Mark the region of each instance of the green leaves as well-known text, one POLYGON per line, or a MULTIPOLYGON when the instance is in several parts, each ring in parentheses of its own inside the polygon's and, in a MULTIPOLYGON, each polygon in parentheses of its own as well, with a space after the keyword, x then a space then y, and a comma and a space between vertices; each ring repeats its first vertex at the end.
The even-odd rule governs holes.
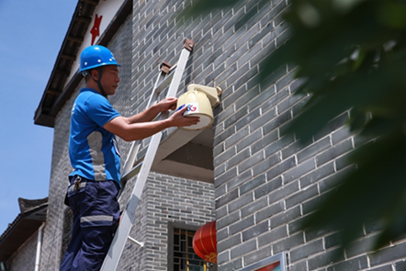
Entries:
POLYGON ((382 3, 380 12, 379 10, 377 17, 379 21, 384 25, 388 27, 401 29, 405 29, 406 27, 406 7, 404 3, 401 3, 397 1, 389 1, 382 3))

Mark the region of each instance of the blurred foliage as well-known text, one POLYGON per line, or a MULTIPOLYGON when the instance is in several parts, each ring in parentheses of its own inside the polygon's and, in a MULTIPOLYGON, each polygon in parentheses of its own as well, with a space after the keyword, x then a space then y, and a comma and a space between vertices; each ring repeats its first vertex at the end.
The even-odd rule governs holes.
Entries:
MULTIPOLYGON (((366 234, 368 225, 378 225, 378 231, 373 245, 370 249, 377 249, 405 235, 406 229, 406 1, 402 0, 289 0, 289 7, 285 12, 285 21, 289 23, 290 39, 269 55, 261 69, 262 80, 284 65, 298 68, 295 77, 303 79, 301 86, 294 95, 311 95, 300 114, 292 122, 286 133, 295 133, 303 144, 308 144, 332 119, 347 111, 349 116, 348 127, 364 143, 349 155, 349 164, 355 164, 356 168, 340 179, 338 186, 327 194, 312 213, 304 218, 303 229, 336 231, 341 246, 346 249, 358 238, 366 234)), ((200 14, 211 9, 240 6, 247 1, 227 0, 198 0, 191 10, 191 14, 200 14)), ((282 0, 259 1, 258 7, 266 4, 275 5, 282 0)), ((246 15, 242 20, 249 20, 246 15)))

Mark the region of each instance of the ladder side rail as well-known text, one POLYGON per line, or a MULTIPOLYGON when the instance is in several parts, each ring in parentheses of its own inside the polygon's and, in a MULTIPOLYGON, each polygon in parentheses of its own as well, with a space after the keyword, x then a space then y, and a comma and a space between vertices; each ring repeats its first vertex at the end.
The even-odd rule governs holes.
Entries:
MULTIPOLYGON (((136 169, 136 165, 134 165, 142 140, 139 140, 132 143, 129 156, 128 156, 123 168, 122 181, 126 181, 131 178, 135 176, 138 172, 136 169)), ((161 81, 162 76, 158 78, 155 84, 155 90, 153 94, 159 95, 167 86, 171 84, 173 78, 177 70, 178 64, 177 62, 170 70, 168 75, 161 81)), ((167 97, 173 97, 177 94, 170 96, 170 94, 174 92, 168 89, 167 97)), ((168 113, 163 115, 161 114, 157 117, 168 117, 168 113)), ((151 104, 151 100, 148 104, 149 105, 151 104)), ((153 97, 151 94, 150 99, 153 97)), ((183 68, 182 74, 184 70, 183 68)))
MULTIPOLYGON (((143 172, 147 172, 145 178, 148 177, 154 159, 160 143, 161 142, 156 140, 163 138, 162 137, 163 132, 159 132, 153 135, 148 147, 147 152, 145 156, 144 162, 142 164, 141 169, 134 187, 132 194, 140 197, 143 189, 143 184, 141 187, 139 184, 139 180, 143 172), (147 171, 144 171, 144 168, 147 168, 147 171), (141 188, 138 190, 136 189, 141 188)), ((179 86, 188 58, 190 54, 190 51, 184 48, 182 51, 177 67, 174 74, 166 97, 172 97, 176 96, 176 92, 179 86)), ((168 114, 161 114, 159 118, 160 120, 168 118, 168 114)), ((127 207, 127 210, 132 211, 135 213, 136 205, 130 205, 130 204, 126 206, 132 206, 133 210, 132 210, 127 207)))
MULTIPOLYGON (((166 75, 165 82, 168 77, 171 77, 171 80, 167 95, 167 97, 175 97, 187 63, 187 61, 190 55, 191 51, 186 48, 183 48, 178 62, 176 65, 176 69, 173 69, 167 77, 166 75)), ((169 112, 162 112, 159 117, 159 119, 165 119, 169 117, 169 112)), ((128 179, 130 175, 134 176, 136 174, 131 174, 133 170, 132 171, 130 167, 130 170, 123 175, 128 179)), ((133 156, 133 161, 127 161, 126 164, 132 167, 135 161, 136 155, 133 156), (127 163, 131 162, 131 164, 127 163)), ((157 87, 159 80, 157 80, 155 86, 157 87)), ((156 151, 152 159, 152 161, 155 157, 156 151)), ((149 145, 151 146, 152 139, 149 145)), ((136 183, 138 183, 138 177, 136 183)), ((152 138, 154 139, 155 134, 152 138)), ((162 84, 164 82, 161 82, 161 86, 162 84)), ((159 90, 158 94, 161 92, 159 90)), ((160 133, 162 137, 162 133, 160 132, 160 133)), ((147 152, 148 154, 148 149, 147 152)))
POLYGON ((169 74, 168 75, 157 87, 156 90, 159 94, 160 93, 170 84, 173 77, 176 72, 176 70, 173 71, 169 74))
POLYGON ((175 74, 174 74, 170 85, 168 90, 167 97, 176 97, 177 91, 179 87, 181 79, 182 79, 184 71, 186 67, 187 62, 191 52, 186 48, 183 48, 178 62, 175 74))
MULTIPOLYGON (((150 97, 147 108, 149 108, 152 104, 152 98, 155 97, 157 98, 160 93, 169 85, 170 85, 173 78, 177 70, 178 64, 176 64, 170 69, 170 73, 166 76, 162 76, 162 73, 159 74, 155 84, 154 89, 150 97)), ((142 142, 141 140, 137 140, 132 142, 128 157, 127 158, 123 167, 123 172, 122 176, 126 176, 125 181, 130 177, 125 175, 130 175, 134 176, 131 171, 133 170, 134 165, 140 146, 142 142)), ((167 95, 167 97, 172 97, 176 96, 176 92, 172 95, 167 95)), ((170 89, 167 93, 169 94, 170 89)))
MULTIPOLYGON (((142 140, 137 140, 132 142, 130 150, 124 165, 123 168, 123 176, 127 175, 133 168, 135 160, 139 150, 142 140)), ((153 104, 151 103, 155 103, 160 92, 160 90, 157 94, 157 89, 161 81, 161 80, 165 78, 165 74, 162 72, 160 72, 157 77, 154 87, 148 102, 147 105, 146 109, 147 109, 153 104)))
POLYGON ((124 175, 121 176, 121 180, 122 182, 126 182, 131 178, 136 176, 139 172, 143 162, 141 160, 141 162, 137 164, 129 171, 124 175))
POLYGON ((124 211, 118 228, 111 244, 108 252, 102 266, 100 270, 105 271, 116 270, 118 263, 125 246, 128 237, 136 216, 135 213, 136 210, 141 197, 142 192, 152 166, 152 164, 162 136, 162 132, 159 132, 153 135, 139 173, 137 177, 137 180, 132 191, 131 198, 124 211))

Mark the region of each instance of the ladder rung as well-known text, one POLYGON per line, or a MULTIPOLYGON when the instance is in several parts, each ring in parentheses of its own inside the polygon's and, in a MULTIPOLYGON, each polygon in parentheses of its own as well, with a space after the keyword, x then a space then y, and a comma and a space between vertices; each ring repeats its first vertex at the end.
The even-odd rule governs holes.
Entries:
POLYGON ((174 66, 173 64, 169 70, 169 72, 171 72, 176 69, 176 68, 178 64, 179 63, 175 63, 174 66))
POLYGON ((172 70, 165 78, 162 82, 160 82, 158 86, 155 88, 154 93, 158 94, 162 91, 171 83, 173 76, 175 72, 175 70, 172 70))
POLYGON ((122 176, 121 180, 122 182, 126 182, 131 178, 138 174, 140 170, 143 163, 144 162, 141 162, 137 164, 126 173, 122 176))
POLYGON ((136 240, 133 238, 129 236, 128 235, 128 239, 141 247, 144 247, 145 243, 146 242, 141 242, 136 240))

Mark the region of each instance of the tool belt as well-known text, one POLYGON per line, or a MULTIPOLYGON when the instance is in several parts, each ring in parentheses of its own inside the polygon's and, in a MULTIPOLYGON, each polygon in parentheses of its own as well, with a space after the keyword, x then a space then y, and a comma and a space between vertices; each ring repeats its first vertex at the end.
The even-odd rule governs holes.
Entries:
POLYGON ((86 187, 87 183, 87 182, 83 180, 87 180, 85 179, 79 176, 74 176, 69 178, 71 183, 68 187, 65 197, 64 202, 65 205, 69 206, 68 194, 73 192, 78 191, 86 187), (74 180, 72 183, 72 178, 74 178, 74 180))

